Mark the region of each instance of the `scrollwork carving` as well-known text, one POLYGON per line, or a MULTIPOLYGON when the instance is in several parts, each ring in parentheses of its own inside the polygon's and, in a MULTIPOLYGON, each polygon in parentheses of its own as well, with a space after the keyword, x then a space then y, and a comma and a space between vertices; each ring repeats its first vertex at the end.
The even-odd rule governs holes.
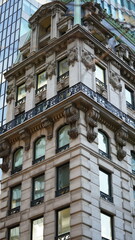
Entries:
POLYGON ((123 147, 126 146, 126 141, 128 137, 128 135, 127 130, 122 127, 115 133, 116 146, 117 150, 117 156, 118 160, 122 161, 125 157, 126 155, 126 151, 123 150, 123 147))
POLYGON ((92 107, 92 108, 87 111, 85 115, 86 124, 87 132, 87 139, 90 143, 94 141, 97 136, 97 134, 94 130, 95 127, 97 127, 97 122, 99 118, 100 114, 99 116, 99 111, 96 109, 92 107))
POLYGON ((119 75, 118 74, 111 71, 110 72, 110 82, 114 89, 118 89, 121 93, 122 89, 122 84, 120 82, 121 79, 119 75))
POLYGON ((68 132, 69 136, 74 139, 75 138, 78 136, 78 126, 77 122, 79 119, 79 111, 76 107, 75 105, 71 104, 69 105, 66 107, 65 106, 64 112, 66 119, 66 123, 70 125, 70 130, 68 132))
POLYGON ((46 77, 52 79, 52 76, 55 75, 56 75, 56 63, 57 62, 53 61, 51 62, 47 65, 46 72, 46 77))
POLYGON ((96 70, 95 65, 94 57, 90 52, 83 50, 82 51, 82 56, 81 60, 82 62, 85 66, 87 70, 92 69, 92 71, 95 71, 96 70))
POLYGON ((68 64, 74 66, 75 62, 78 61, 78 49, 79 48, 75 47, 73 48, 68 51, 68 55, 67 60, 68 64))

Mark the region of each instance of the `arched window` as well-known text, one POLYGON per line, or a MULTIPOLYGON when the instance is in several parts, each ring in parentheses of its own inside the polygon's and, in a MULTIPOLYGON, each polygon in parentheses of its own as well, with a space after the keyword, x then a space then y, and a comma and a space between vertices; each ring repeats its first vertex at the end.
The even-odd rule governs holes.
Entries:
POLYGON ((21 170, 22 169, 23 155, 23 148, 22 147, 18 149, 14 152, 13 157, 12 174, 13 174, 21 170))
POLYGON ((46 141, 45 136, 43 136, 39 138, 35 141, 34 146, 34 159, 33 163, 36 163, 44 159, 45 159, 45 151, 46 141))
POLYGON ((109 157, 109 138, 108 137, 103 131, 99 130, 98 133, 98 145, 99 153, 104 156, 107 157, 109 157))
POLYGON ((131 163, 132 173, 135 174, 135 152, 133 151, 131 151, 131 163))
POLYGON ((68 148, 69 146, 69 137, 68 133, 69 129, 69 125, 66 125, 62 127, 58 130, 57 137, 57 152, 59 152, 63 150, 68 148))

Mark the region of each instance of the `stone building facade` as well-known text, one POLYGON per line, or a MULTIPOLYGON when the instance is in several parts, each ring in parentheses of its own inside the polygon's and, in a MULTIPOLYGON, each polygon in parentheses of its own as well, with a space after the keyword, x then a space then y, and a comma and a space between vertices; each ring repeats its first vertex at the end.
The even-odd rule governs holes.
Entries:
POLYGON ((95 3, 87 3, 82 6, 82 25, 73 25, 73 17, 64 4, 57 1, 43 5, 30 19, 31 30, 31 37, 21 49, 21 60, 4 75, 8 81, 7 98, 8 107, 7 124, 0 129, 0 157, 4 158, 1 167, 3 171, 2 190, 0 200, 0 240, 10 239, 29 240, 48 240, 52 239, 63 240, 71 239, 76 240, 133 240, 135 235, 135 133, 134 88, 135 84, 134 73, 134 53, 124 43, 120 43, 112 49, 108 41, 114 36, 101 24, 101 20, 105 17, 104 12, 95 3))

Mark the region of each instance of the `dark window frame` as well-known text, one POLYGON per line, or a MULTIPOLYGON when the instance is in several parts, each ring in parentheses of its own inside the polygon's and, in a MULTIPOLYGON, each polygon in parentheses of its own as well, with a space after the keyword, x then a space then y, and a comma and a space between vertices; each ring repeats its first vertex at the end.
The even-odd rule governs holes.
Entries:
POLYGON ((41 161, 45 160, 45 155, 42 156, 38 158, 35 158, 36 150, 35 148, 36 144, 37 141, 42 138, 45 138, 45 147, 46 145, 46 136, 44 135, 39 136, 41 137, 36 138, 33 144, 33 159, 32 163, 33 165, 41 161))
POLYGON ((31 219, 31 240, 33 239, 33 223, 34 221, 39 219, 42 218, 43 218, 43 231, 44 229, 44 216, 42 215, 43 216, 39 216, 36 218, 31 219))
POLYGON ((20 234, 20 225, 18 224, 13 226, 12 226, 8 228, 8 240, 10 240, 11 234, 10 236, 11 232, 10 233, 11 229, 13 229, 17 227, 19 227, 19 236, 20 234))
POLYGON ((57 145, 56 149, 56 153, 58 153, 69 148, 70 142, 69 140, 69 143, 61 147, 59 147, 59 131, 63 128, 69 125, 67 124, 60 126, 57 130, 57 135, 56 133, 57 139, 56 145, 57 145))
MULTIPOLYGON (((111 218, 111 228, 112 240, 114 240, 114 220, 113 216, 109 214, 104 211, 101 211, 101 213, 111 218)), ((101 236, 102 240, 110 240, 106 238, 105 238, 101 236)), ((102 228, 101 227, 101 229, 102 229, 102 228)))
POLYGON ((58 170, 62 167, 67 165, 68 166, 69 176, 70 177, 69 163, 70 162, 66 163, 57 167, 56 170, 56 178, 57 176, 56 183, 56 192, 55 193, 56 197, 60 196, 69 192, 70 178, 69 181, 69 185, 67 187, 60 189, 59 188, 58 180, 59 178, 59 174, 58 170))
POLYGON ((107 133, 101 129, 98 129, 98 133, 100 133, 106 137, 107 141, 107 152, 102 151, 102 149, 99 149, 99 144, 98 147, 99 154, 107 158, 111 159, 110 150, 110 139, 107 133))
MULTIPOLYGON (((133 157, 134 161, 135 161, 135 151, 131 150, 131 161, 133 157)), ((132 161, 131 164, 131 169, 133 174, 135 175, 135 171, 132 167, 132 161)))
POLYGON ((67 55, 66 57, 64 57, 58 61, 57 66, 58 72, 57 70, 58 73, 57 82, 60 82, 62 78, 63 79, 69 77, 69 68, 68 71, 63 74, 60 75, 60 62, 61 62, 66 59, 67 59, 67 55))
MULTIPOLYGON (((40 71, 42 72, 37 73, 36 78, 36 94, 37 94, 43 91, 47 90, 47 84, 43 85, 42 87, 38 88, 38 76, 43 73, 45 72, 46 73, 45 69, 44 71, 40 71)), ((47 80, 47 79, 46 78, 46 80, 47 80)))
POLYGON ((100 86, 106 87, 104 88, 107 89, 106 78, 106 68, 101 65, 96 63, 95 68, 97 66, 103 70, 103 75, 104 81, 103 83, 100 79, 96 78, 96 77, 95 75, 96 81, 96 83, 100 86))
POLYGON ((17 106, 19 104, 25 103, 26 99, 26 96, 22 98, 19 100, 18 99, 18 90, 20 86, 25 85, 25 82, 19 85, 17 85, 16 96, 16 101, 15 105, 17 106))
POLYGON ((105 170, 101 168, 99 168, 99 172, 100 171, 106 174, 107 176, 108 174, 108 180, 109 194, 107 194, 105 193, 100 190, 100 197, 103 198, 103 199, 113 203, 112 190, 112 176, 110 172, 108 172, 105 170))
POLYGON ((14 166, 15 160, 15 154, 20 148, 20 150, 24 148, 22 147, 20 147, 16 149, 13 154, 12 163, 12 167, 11 174, 14 174, 22 170, 22 168, 23 162, 20 166, 16 167, 14 166))
POLYGON ((126 98, 126 104, 128 108, 133 109, 135 108, 135 104, 134 100, 135 102, 134 97, 134 91, 130 88, 126 86, 125 87, 125 91, 126 89, 129 93, 130 91, 131 97, 132 104, 131 102, 130 104, 127 100, 126 98))
POLYGON ((70 206, 66 206, 57 210, 56 211, 56 233, 55 240, 63 240, 63 237, 69 235, 69 240, 70 238, 70 232, 68 232, 64 234, 58 235, 58 212, 59 212, 65 209, 69 208, 70 210, 70 206))
MULTIPOLYGON (((44 199, 44 196, 37 199, 34 199, 34 195, 35 191, 34 192, 35 186, 35 179, 39 178, 37 177, 45 176, 43 172, 42 174, 36 176, 32 178, 32 194, 31 207, 38 205, 42 203, 43 203, 44 199)), ((44 193, 45 195, 45 190, 44 193)))
POLYGON ((15 213, 20 212, 21 202, 21 196, 20 199, 20 205, 14 208, 11 208, 13 197, 13 189, 19 186, 20 186, 21 189, 21 184, 17 184, 19 185, 16 185, 10 188, 10 208, 8 212, 10 216, 11 215, 15 213))

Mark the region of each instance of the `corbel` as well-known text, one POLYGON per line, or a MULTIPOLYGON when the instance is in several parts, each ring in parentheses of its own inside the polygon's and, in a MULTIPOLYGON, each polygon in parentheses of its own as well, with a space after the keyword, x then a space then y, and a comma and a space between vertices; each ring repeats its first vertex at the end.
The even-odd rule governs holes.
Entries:
POLYGON ((116 131, 115 136, 116 144, 117 152, 117 156, 118 160, 122 161, 125 157, 126 155, 126 151, 123 150, 123 147, 126 146, 126 141, 128 137, 128 133, 126 129, 123 127, 122 127, 116 131))
POLYGON ((70 104, 64 108, 64 114, 66 119, 66 123, 69 124, 70 128, 70 130, 68 132, 69 136, 73 139, 77 137, 78 135, 78 125, 79 115, 79 111, 74 104, 70 104))
POLYGON ((120 82, 121 78, 120 77, 117 73, 115 73, 112 71, 110 71, 110 82, 114 89, 116 89, 120 91, 121 93, 122 89, 122 84, 120 82))
POLYGON ((84 65, 85 65, 86 69, 87 70, 92 69, 92 71, 95 71, 96 70, 95 65, 94 57, 90 52, 83 50, 82 51, 82 55, 81 60, 84 65))
POLYGON ((47 139, 50 140, 52 139, 53 135, 54 122, 53 121, 51 118, 47 118, 47 117, 41 122, 43 123, 43 127, 47 129, 47 139))
POLYGON ((68 55, 67 60, 68 64, 74 66, 75 62, 78 61, 78 48, 76 47, 74 47, 68 51, 68 55))
POLYGON ((11 149, 11 147, 8 141, 9 140, 4 140, 0 142, 0 158, 3 158, 3 162, 4 163, 0 164, 0 169, 1 167, 2 171, 7 172, 9 169, 9 161, 8 157, 10 153, 11 149))
POLYGON ((24 129, 19 132, 20 138, 22 140, 25 142, 25 149, 27 152, 30 148, 30 144, 31 136, 28 129, 24 129))
POLYGON ((56 69, 55 71, 56 67, 56 63, 57 62, 53 61, 49 63, 48 63, 46 71, 46 77, 52 79, 52 76, 55 75, 56 75, 56 69))
POLYGON ((91 144, 94 141, 97 136, 97 134, 94 130, 95 127, 97 127, 97 122, 99 118, 100 115, 98 110, 93 107, 92 108, 88 110, 85 114, 86 125, 87 133, 87 139, 91 144))

